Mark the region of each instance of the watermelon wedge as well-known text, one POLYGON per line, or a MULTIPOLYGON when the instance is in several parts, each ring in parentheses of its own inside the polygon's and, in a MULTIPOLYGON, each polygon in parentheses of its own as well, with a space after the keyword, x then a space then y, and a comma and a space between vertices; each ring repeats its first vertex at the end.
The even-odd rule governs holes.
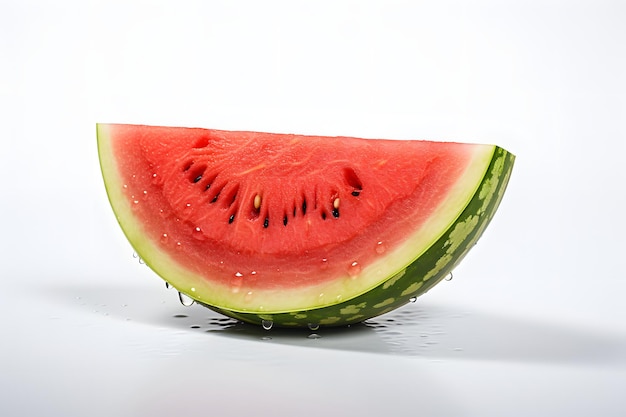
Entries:
POLYGON ((482 234, 497 209, 507 185, 514 161, 514 155, 494 145, 311 136, 135 125, 98 124, 97 133, 101 167, 108 196, 121 227, 137 254, 160 276, 181 293, 214 310, 249 323, 289 327, 346 326, 390 311, 415 299, 449 274, 482 234))

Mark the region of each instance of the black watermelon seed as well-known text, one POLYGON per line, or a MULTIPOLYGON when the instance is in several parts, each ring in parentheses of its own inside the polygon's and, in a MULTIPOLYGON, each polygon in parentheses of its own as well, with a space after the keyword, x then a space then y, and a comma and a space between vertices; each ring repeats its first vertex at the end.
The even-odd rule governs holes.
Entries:
POLYGON ((302 204, 302 212, 304 216, 306 214, 307 206, 306 200, 304 200, 302 204))
POLYGON ((193 181, 195 183, 199 182, 202 179, 202 175, 198 175, 193 181))
POLYGON ((334 210, 333 208, 332 214, 335 218, 339 218, 339 210, 335 208, 334 210))
POLYGON ((269 218, 266 217, 264 221, 263 227, 266 228, 269 226, 269 218))
POLYGON ((323 220, 327 220, 326 219, 327 216, 325 212, 322 212, 321 216, 323 220))
POLYGON ((218 194, 217 193, 211 201, 211 203, 215 203, 218 199, 219 193, 218 194))
POLYGON ((233 213, 229 218, 228 223, 231 224, 233 223, 235 216, 233 213))
POLYGON ((287 226, 288 222, 288 217, 285 215, 283 219, 283 222, 284 226, 287 226))
POLYGON ((360 191, 356 190, 354 192, 353 190, 351 194, 356 197, 360 195, 360 191))

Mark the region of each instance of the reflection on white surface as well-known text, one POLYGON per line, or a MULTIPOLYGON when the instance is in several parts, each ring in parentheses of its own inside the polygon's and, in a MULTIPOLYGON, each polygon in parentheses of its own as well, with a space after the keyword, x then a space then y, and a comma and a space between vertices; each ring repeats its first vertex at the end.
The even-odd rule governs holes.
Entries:
POLYGON ((178 304, 176 290, 163 290, 161 295, 155 289, 146 294, 146 290, 135 287, 117 287, 78 286, 52 289, 46 294, 59 302, 70 303, 82 313, 91 312, 105 315, 111 319, 162 327, 189 333, 206 333, 207 341, 214 337, 246 341, 350 351, 424 357, 431 359, 452 359, 581 365, 614 365, 619 362, 626 367, 626 335, 609 334, 582 327, 518 317, 509 317, 491 312, 462 309, 453 305, 431 304, 426 297, 388 314, 349 327, 309 329, 286 329, 249 325, 221 315, 199 305, 186 306, 178 304), (155 303, 155 299, 162 299, 161 303, 155 303))

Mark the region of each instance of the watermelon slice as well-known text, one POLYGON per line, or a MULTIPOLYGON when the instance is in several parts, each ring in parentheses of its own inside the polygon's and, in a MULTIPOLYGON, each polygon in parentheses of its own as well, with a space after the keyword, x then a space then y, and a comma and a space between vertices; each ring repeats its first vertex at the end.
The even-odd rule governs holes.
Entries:
POLYGON ((386 313, 415 299, 449 274, 480 237, 499 205, 512 170, 514 155, 497 146, 461 143, 325 137, 151 126, 99 124, 97 129, 100 163, 109 199, 119 223, 138 256, 169 284, 195 301, 221 313, 251 323, 289 327, 345 325, 386 313))

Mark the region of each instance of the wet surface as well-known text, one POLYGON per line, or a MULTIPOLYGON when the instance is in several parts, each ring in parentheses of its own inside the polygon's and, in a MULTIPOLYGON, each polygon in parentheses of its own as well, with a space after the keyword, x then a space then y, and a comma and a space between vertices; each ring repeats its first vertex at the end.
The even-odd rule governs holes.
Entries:
POLYGON ((507 316, 481 311, 475 311, 418 300, 388 314, 349 327, 311 327, 307 329, 284 329, 275 327, 268 321, 261 326, 249 325, 221 315, 196 304, 188 306, 180 305, 176 290, 159 289, 119 288, 77 286, 72 287, 49 288, 38 294, 49 302, 68 306, 83 314, 96 314, 141 325, 157 326, 183 332, 242 341, 261 341, 275 344, 383 354, 438 359, 455 359, 536 363, 605 364, 626 363, 626 337, 601 332, 588 328, 507 316))

